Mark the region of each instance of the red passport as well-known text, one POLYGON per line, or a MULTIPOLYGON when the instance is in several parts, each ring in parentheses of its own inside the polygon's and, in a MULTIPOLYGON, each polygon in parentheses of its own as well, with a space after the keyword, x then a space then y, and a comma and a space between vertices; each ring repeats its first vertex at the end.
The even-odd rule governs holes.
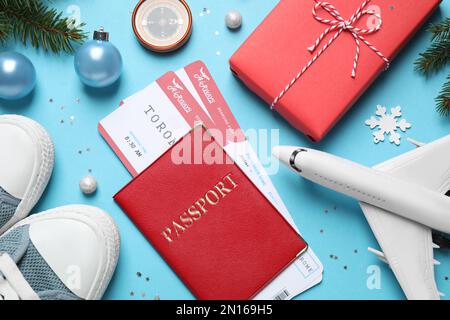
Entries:
POLYGON ((153 164, 115 195, 116 201, 197 298, 218 300, 227 299, 241 300, 252 298, 273 279, 307 249, 307 244, 280 214, 275 208, 207 132, 203 126, 195 128, 186 136, 153 164))
MULTIPOLYGON (((351 28, 359 28, 358 34, 364 37, 374 48, 391 62, 394 57, 425 21, 442 0, 327 0, 335 9, 341 19, 348 22, 361 6, 367 3, 361 10, 376 13, 362 15, 350 24, 350 28, 345 29, 312 64, 278 102, 273 109, 278 112, 293 126, 307 135, 314 141, 320 141, 356 101, 386 67, 386 62, 373 50, 359 38, 360 50, 354 79, 352 75, 357 47, 351 28), (366 35, 364 31, 376 27, 381 21, 381 26, 378 30, 366 35)), ((247 86, 270 105, 292 80, 320 51, 341 29, 337 18, 333 16, 320 5, 316 10, 317 17, 328 21, 318 21, 313 15, 312 10, 319 1, 309 0, 281 0, 273 10, 230 59, 231 69, 247 86), (325 35, 313 52, 308 50, 325 30, 334 25, 334 29, 325 35)))

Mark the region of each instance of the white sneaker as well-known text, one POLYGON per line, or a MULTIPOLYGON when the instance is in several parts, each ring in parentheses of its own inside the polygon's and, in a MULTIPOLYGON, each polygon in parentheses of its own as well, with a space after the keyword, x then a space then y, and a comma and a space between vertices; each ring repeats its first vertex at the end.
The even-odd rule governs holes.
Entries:
POLYGON ((31 119, 20 116, 12 115, 2 115, 0 118, 0 235, 17 222, 27 216, 40 198, 47 185, 53 169, 54 157, 54 149, 53 144, 48 134, 43 127, 31 119))
POLYGON ((54 209, 39 214, 33 215, 17 224, 0 237, 0 300, 29 300, 33 299, 50 300, 96 300, 102 297, 115 270, 119 254, 120 243, 118 230, 111 217, 100 209, 94 207, 78 205, 73 205, 54 209))

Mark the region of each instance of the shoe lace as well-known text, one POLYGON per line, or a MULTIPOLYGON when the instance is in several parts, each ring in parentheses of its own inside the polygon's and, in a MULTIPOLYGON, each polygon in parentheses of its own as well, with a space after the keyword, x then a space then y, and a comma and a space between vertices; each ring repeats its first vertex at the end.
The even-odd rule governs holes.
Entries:
POLYGON ((6 253, 0 253, 0 300, 39 300, 39 297, 36 292, 32 289, 30 285, 26 280, 18 267, 12 258, 6 253))

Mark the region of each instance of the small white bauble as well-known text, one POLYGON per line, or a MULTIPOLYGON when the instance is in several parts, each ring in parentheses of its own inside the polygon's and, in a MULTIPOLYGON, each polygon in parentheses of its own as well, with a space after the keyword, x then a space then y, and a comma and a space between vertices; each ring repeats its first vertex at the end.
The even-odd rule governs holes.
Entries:
POLYGON ((81 190, 84 194, 89 195, 95 193, 97 189, 97 182, 95 178, 93 176, 89 175, 83 178, 82 178, 79 184, 81 190))
POLYGON ((235 10, 231 10, 226 14, 225 19, 226 26, 230 29, 237 29, 241 27, 243 18, 240 12, 239 12, 235 10))

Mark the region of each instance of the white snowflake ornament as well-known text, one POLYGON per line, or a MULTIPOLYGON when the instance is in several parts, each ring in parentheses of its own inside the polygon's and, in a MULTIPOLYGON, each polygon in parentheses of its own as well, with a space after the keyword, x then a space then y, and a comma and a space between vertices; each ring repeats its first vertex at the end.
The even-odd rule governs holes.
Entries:
POLYGON ((371 129, 378 128, 379 130, 373 134, 374 138, 374 142, 376 144, 385 140, 385 135, 388 134, 390 143, 395 143, 396 145, 400 145, 401 135, 396 131, 399 129, 404 132, 413 126, 404 119, 398 119, 402 116, 401 107, 399 106, 391 108, 391 114, 386 114, 387 108, 380 105, 377 106, 376 114, 378 117, 373 116, 364 123, 369 126, 371 129))

